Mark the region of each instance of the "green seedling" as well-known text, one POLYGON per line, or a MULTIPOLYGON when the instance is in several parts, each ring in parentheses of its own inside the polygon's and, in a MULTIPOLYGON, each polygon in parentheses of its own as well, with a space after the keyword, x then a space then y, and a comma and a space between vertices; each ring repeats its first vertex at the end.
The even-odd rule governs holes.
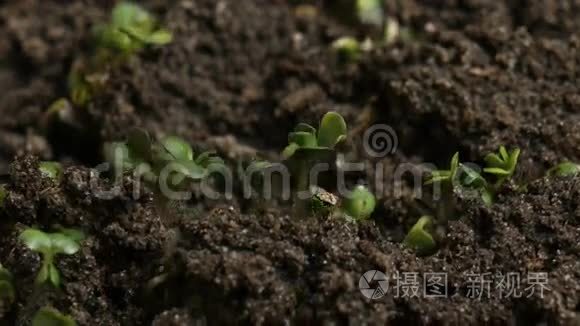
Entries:
POLYGON ((60 254, 68 255, 72 255, 76 253, 80 250, 80 242, 85 236, 79 231, 65 229, 58 233, 46 233, 37 229, 30 228, 23 231, 20 236, 20 240, 31 250, 40 253, 43 258, 41 268, 36 278, 36 282, 38 285, 47 283, 51 284, 55 287, 59 287, 61 280, 60 274, 54 262, 56 256, 60 254))
POLYGON ((356 3, 357 14, 360 21, 365 24, 369 24, 378 26, 382 26, 384 19, 384 13, 381 0, 357 0, 356 3))
POLYGON ((288 138, 289 144, 284 150, 282 155, 292 175, 295 179, 297 191, 308 191, 310 184, 309 176, 310 168, 317 163, 326 163, 334 165, 336 161, 336 156, 335 147, 346 140, 347 128, 345 121, 340 114, 333 112, 328 112, 322 119, 318 130, 308 124, 302 123, 298 124, 292 133, 290 133, 288 138))
POLYGON ((430 216, 422 216, 411 229, 405 238, 403 244, 408 247, 415 251, 418 255, 423 256, 433 254, 437 249, 437 244, 432 235, 434 224, 433 218, 430 216))
POLYGON ((449 186, 453 187, 454 182, 456 181, 457 173, 459 169, 459 153, 455 153, 451 160, 450 165, 448 170, 436 170, 431 172, 430 176, 424 184, 431 184, 438 183, 445 184, 449 186))
POLYGON ((37 311, 32 321, 32 326, 76 326, 77 324, 73 318, 67 315, 62 314, 57 310, 53 308, 49 307, 45 307, 37 311))
POLYGON ((114 166, 115 171, 119 172, 134 171, 145 177, 150 184, 155 184, 160 176, 167 167, 172 172, 166 177, 172 187, 182 189, 188 186, 188 181, 200 181, 207 177, 210 172, 218 170, 224 167, 224 161, 212 152, 205 152, 195 155, 191 146, 180 138, 172 136, 165 138, 158 142, 154 142, 146 132, 140 129, 135 129, 129 133, 127 142, 122 142, 109 143, 105 145, 105 159, 114 166))
POLYGON ((376 200, 374 195, 365 186, 359 185, 350 193, 350 195, 343 199, 342 204, 342 208, 345 213, 349 216, 358 221, 368 219, 374 211, 376 204, 376 200))
POLYGON ((505 181, 512 177, 515 171, 520 153, 520 149, 516 148, 509 153, 503 145, 499 149, 499 154, 493 153, 488 154, 485 158, 486 166, 484 169, 484 173, 490 174, 496 177, 496 181, 494 187, 497 190, 503 185, 505 181))
POLYGON ((168 29, 160 28, 155 18, 143 8, 137 4, 126 2, 121 2, 113 9, 110 22, 106 25, 100 26, 95 30, 99 46, 123 53, 129 54, 139 51, 149 45, 165 45, 172 41, 172 34, 168 29))
POLYGON ((575 176, 579 174, 580 172, 580 164, 578 164, 570 162, 564 162, 555 166, 548 171, 548 175, 552 176, 569 177, 575 176))
POLYGON ((362 47, 359 41, 352 37, 342 37, 332 42, 332 49, 337 53, 341 60, 348 62, 353 62, 359 59, 362 52, 362 47))
POLYGON ((9 305, 14 303, 15 297, 15 291, 13 283, 13 277, 11 273, 0 264, 0 303, 9 305))
POLYGON ((54 180, 57 181, 61 178, 63 173, 63 169, 61 164, 57 162, 45 161, 39 163, 39 169, 40 171, 43 176, 54 180))

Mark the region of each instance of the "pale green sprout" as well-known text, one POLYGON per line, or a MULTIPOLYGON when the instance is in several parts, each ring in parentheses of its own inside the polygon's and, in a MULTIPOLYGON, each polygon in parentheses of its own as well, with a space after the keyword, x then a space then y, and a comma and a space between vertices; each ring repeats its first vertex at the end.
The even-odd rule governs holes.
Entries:
POLYGON ((433 218, 430 216, 422 216, 411 229, 403 241, 403 244, 413 250, 419 255, 423 256, 433 254, 437 249, 437 244, 430 232, 432 232, 434 225, 433 218))
POLYGON ((374 194, 368 190, 368 188, 362 185, 358 185, 350 194, 350 195, 343 199, 342 206, 343 211, 349 216, 358 221, 368 219, 374 211, 376 204, 376 200, 374 194))
POLYGON ((362 23, 380 26, 383 24, 384 18, 384 14, 382 5, 381 0, 356 0, 356 7, 359 19, 362 23))
POLYGON ((97 38, 101 46, 126 53, 130 53, 138 51, 149 45, 164 45, 170 43, 173 38, 172 34, 169 30, 158 27, 158 23, 154 17, 142 7, 134 3, 126 2, 121 2, 115 6, 112 13, 110 22, 106 25, 101 26, 96 29, 97 38))
POLYGON ((578 175, 580 172, 580 164, 578 164, 570 162, 564 162, 555 166, 548 171, 548 175, 553 175, 563 177, 570 177, 578 175))
POLYGON ((77 324, 74 319, 67 315, 62 314, 57 310, 53 308, 49 307, 45 307, 37 311, 33 318, 32 322, 32 326, 76 326, 77 324))
POLYGON ((54 262, 55 258, 58 254, 71 255, 77 253, 80 249, 80 243, 84 238, 84 234, 79 231, 68 229, 64 229, 57 233, 46 233, 37 229, 30 228, 23 231, 20 235, 20 240, 31 250, 40 253, 43 259, 41 268, 36 277, 36 282, 38 285, 47 283, 51 284, 55 287, 59 287, 61 282, 61 276, 54 262))
POLYGON ((44 161, 39 163, 39 169, 42 175, 46 177, 57 181, 61 178, 63 173, 63 169, 61 164, 57 162, 48 161, 44 161))

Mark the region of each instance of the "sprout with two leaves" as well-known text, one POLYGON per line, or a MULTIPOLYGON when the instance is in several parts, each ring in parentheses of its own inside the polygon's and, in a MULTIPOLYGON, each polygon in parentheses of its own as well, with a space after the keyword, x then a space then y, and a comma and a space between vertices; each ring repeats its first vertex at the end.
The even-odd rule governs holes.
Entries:
POLYGON ((76 253, 80 250, 80 243, 84 238, 84 234, 80 231, 68 229, 62 229, 61 232, 53 233, 46 233, 38 229, 30 228, 23 231, 20 235, 20 240, 31 250, 42 254, 42 263, 41 268, 36 277, 36 282, 38 285, 47 283, 51 284, 55 287, 59 287, 61 282, 61 276, 55 264, 55 257, 60 254, 68 255, 72 255, 76 253))
POLYGON ((103 48, 107 48, 124 53, 130 54, 138 51, 144 48, 148 45, 165 45, 172 41, 172 33, 168 30, 160 27, 154 16, 137 4, 128 2, 121 2, 115 6, 112 12, 110 22, 95 29, 99 46, 103 48))
POLYGON ((295 127, 294 131, 289 134, 288 139, 289 144, 282 153, 284 160, 283 164, 288 168, 292 177, 294 185, 293 189, 298 204, 301 200, 301 193, 310 192, 310 188, 312 181, 310 178, 310 170, 317 164, 326 164, 330 167, 334 167, 337 159, 336 154, 335 147, 346 140, 347 128, 346 123, 341 115, 335 112, 329 112, 324 115, 322 119, 318 130, 309 124, 304 123, 300 123, 295 127))

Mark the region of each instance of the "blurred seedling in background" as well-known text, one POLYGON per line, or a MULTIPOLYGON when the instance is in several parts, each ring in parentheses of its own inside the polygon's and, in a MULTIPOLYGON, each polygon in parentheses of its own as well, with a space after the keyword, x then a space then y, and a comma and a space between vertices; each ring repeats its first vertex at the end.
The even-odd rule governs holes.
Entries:
POLYGON ((73 107, 85 107, 105 88, 110 76, 110 70, 125 62, 133 55, 149 46, 161 46, 170 43, 174 37, 169 30, 162 27, 152 14, 136 3, 120 2, 113 8, 109 22, 94 27, 94 49, 92 54, 89 58, 79 57, 72 65, 68 78, 69 98, 62 98, 54 102, 47 111, 44 120, 49 121, 56 118, 66 123, 76 122, 74 116, 73 107))
POLYGON ((212 152, 203 152, 196 155, 190 145, 182 139, 174 136, 167 137, 157 142, 152 140, 148 133, 140 129, 135 129, 130 132, 126 142, 115 142, 105 144, 104 152, 106 160, 112 165, 116 174, 121 176, 124 172, 131 171, 139 176, 143 176, 145 181, 155 190, 161 190, 159 181, 164 178, 171 190, 187 190, 192 183, 201 181, 216 171, 224 168, 224 161, 212 152))
POLYGON ((32 322, 32 326, 76 326, 77 324, 74 319, 67 315, 62 314, 62 313, 55 309, 50 307, 42 307, 34 316, 32 322))
POLYGON ((131 54, 141 50, 149 45, 164 45, 170 43, 173 38, 172 33, 167 29, 160 27, 153 15, 137 4, 126 2, 121 2, 114 7, 109 23, 96 27, 95 32, 99 48, 106 48, 123 53, 131 54))
POLYGON ((437 248, 437 244, 433 236, 434 230, 435 225, 433 217, 429 216, 424 216, 419 219, 411 229, 403 241, 403 244, 408 247, 415 251, 419 256, 424 256, 432 254, 436 252, 437 248))
POLYGON ((0 264, 0 313, 5 309, 9 307, 15 300, 15 290, 13 282, 13 277, 11 273, 5 268, 0 264))
POLYGON ((84 238, 84 234, 80 231, 68 229, 64 229, 57 233, 46 233, 37 229, 30 228, 25 230, 21 233, 19 238, 25 245, 29 249, 42 255, 42 264, 36 278, 36 283, 39 285, 48 283, 57 288, 60 286, 61 280, 60 273, 55 264, 55 259, 57 255, 72 255, 76 253, 80 250, 80 243, 84 238))
POLYGON ((568 177, 572 177, 578 175, 580 172, 580 164, 578 164, 570 162, 563 162, 553 167, 548 171, 548 175, 551 176, 568 177))
MULTIPOLYGON (((346 36, 339 38, 332 43, 332 47, 337 53, 342 62, 356 62, 361 58, 361 54, 383 46, 392 44, 398 41, 402 41, 407 42, 412 41, 415 37, 409 28, 400 25, 398 20, 394 17, 386 16, 384 11, 383 2, 380 0, 355 0, 350 2, 354 8, 354 11, 349 11, 349 7, 343 5, 341 11, 351 14, 354 12, 357 17, 346 19, 356 21, 365 28, 363 42, 352 36, 346 36)), ((348 14, 341 16, 348 17, 348 14)))
POLYGON ((39 170, 43 176, 51 179, 55 181, 59 181, 62 177, 63 173, 63 169, 61 164, 57 162, 49 161, 43 161, 39 163, 39 170))

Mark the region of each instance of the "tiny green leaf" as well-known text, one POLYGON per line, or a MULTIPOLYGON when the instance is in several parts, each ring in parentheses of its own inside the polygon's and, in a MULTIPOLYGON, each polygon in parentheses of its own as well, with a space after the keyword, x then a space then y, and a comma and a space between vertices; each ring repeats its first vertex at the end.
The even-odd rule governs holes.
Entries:
POLYGON ((370 24, 380 26, 383 24, 384 18, 384 14, 381 0, 357 0, 356 4, 358 16, 361 22, 366 24, 370 24))
POLYGON ((151 44, 160 45, 164 45, 172 42, 173 38, 172 34, 169 30, 165 29, 159 29, 151 34, 147 39, 147 42, 151 44))
POLYGON ((43 263, 37 275, 35 280, 36 284, 43 284, 49 280, 50 276, 50 267, 48 267, 52 264, 47 263, 43 263))
POLYGON ((51 250, 52 244, 51 239, 49 235, 39 230, 35 229, 25 229, 20 235, 20 240, 31 250, 39 252, 47 252, 51 250))
POLYGON ((80 247, 79 243, 73 239, 63 234, 59 233, 53 233, 49 235, 52 245, 52 247, 55 253, 60 253, 68 255, 74 254, 79 251, 80 247))
POLYGON ((488 166, 493 167, 503 166, 503 161, 497 154, 493 153, 488 153, 484 159, 488 166))
MULTIPOLYGON (((574 176, 580 173, 580 165, 575 163, 569 162, 563 162, 550 169, 548 172, 548 175, 554 175, 564 177, 569 177, 574 176)), ((1 205, 1 200, 0 202, 0 207, 1 205)))
POLYGON ((434 239, 427 229, 432 227, 433 223, 433 218, 430 216, 422 216, 411 229, 405 238, 403 242, 406 246, 414 250, 419 255, 428 255, 433 253, 436 249, 437 245, 434 239))
POLYGON ((301 148, 300 147, 299 145, 295 143, 291 143, 284 149, 282 153, 282 157, 285 159, 287 159, 293 156, 297 149, 301 148))
POLYGON ((375 197, 365 186, 359 185, 354 189, 348 197, 343 200, 343 209, 348 215, 357 220, 361 220, 369 218, 374 210, 376 205, 376 201, 375 197))
POLYGON ((70 316, 64 315, 58 311, 52 308, 48 307, 44 307, 39 310, 35 315, 32 321, 32 326, 76 326, 77 324, 70 316))
POLYGON ((505 170, 501 168, 484 168, 484 172, 490 174, 492 174, 502 176, 506 176, 510 175, 510 172, 505 170))
POLYGON ((506 146, 502 146, 504 145, 500 146, 499 151, 501 158, 503 161, 507 161, 509 157, 509 155, 505 147, 506 146))
POLYGON ((350 61, 355 61, 359 58, 362 51, 361 45, 355 38, 351 37, 342 37, 332 42, 332 47, 338 54, 343 59, 350 61))
POLYGON ((60 286, 61 278, 60 279, 60 274, 58 270, 54 264, 49 264, 48 267, 48 279, 53 286, 57 288, 60 286))
POLYGON ((298 123, 294 130, 296 132, 305 132, 313 134, 316 134, 316 129, 312 126, 308 124, 304 123, 298 123))
POLYGON ((299 131, 301 132, 294 132, 289 134, 288 141, 290 143, 294 143, 300 146, 301 147, 316 147, 318 144, 316 136, 312 133, 307 132, 303 132, 299 131))
POLYGON ((345 121, 343 117, 339 114, 335 112, 328 112, 322 118, 318 132, 318 145, 322 147, 334 148, 334 146, 346 136, 347 132, 347 126, 345 121))
POLYGON ((62 175, 63 171, 61 164, 57 162, 44 161, 39 163, 39 169, 42 175, 51 179, 55 180, 59 180, 62 175))
POLYGON ((111 16, 113 25, 118 27, 125 28, 134 26, 138 26, 144 29, 149 29, 153 28, 153 17, 144 9, 140 6, 134 3, 126 2, 121 2, 114 7, 111 16))
POLYGON ((189 161, 193 160, 193 151, 191 147, 187 142, 182 139, 174 136, 170 136, 165 138, 161 142, 162 145, 173 158, 173 160, 177 160, 184 161, 189 160, 189 161))
POLYGON ((58 231, 70 239, 78 243, 82 241, 86 238, 85 234, 81 231, 74 229, 64 228, 62 228, 58 231))

